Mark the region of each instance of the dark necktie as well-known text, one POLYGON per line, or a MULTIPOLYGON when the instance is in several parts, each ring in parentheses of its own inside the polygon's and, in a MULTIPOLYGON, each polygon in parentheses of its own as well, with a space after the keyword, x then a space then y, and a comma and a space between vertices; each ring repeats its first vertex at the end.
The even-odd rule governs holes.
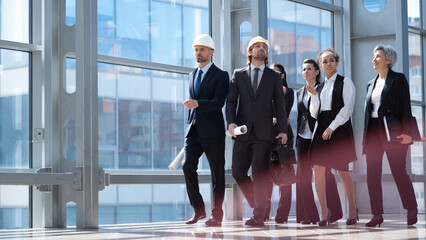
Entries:
POLYGON ((198 94, 201 83, 202 75, 203 72, 200 68, 196 81, 196 85, 195 92, 197 96, 198 94))
POLYGON ((260 69, 256 67, 254 70, 255 74, 254 72, 253 87, 252 85, 253 89, 253 91, 255 95, 257 90, 258 84, 258 73, 260 69))

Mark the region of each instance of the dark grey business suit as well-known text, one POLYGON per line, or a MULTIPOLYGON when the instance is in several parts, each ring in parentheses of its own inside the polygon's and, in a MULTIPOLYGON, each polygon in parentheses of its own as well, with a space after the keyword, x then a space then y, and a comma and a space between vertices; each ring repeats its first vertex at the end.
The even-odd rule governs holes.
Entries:
POLYGON ((246 125, 248 130, 247 134, 243 135, 237 136, 233 149, 232 170, 232 174, 238 185, 241 189, 249 204, 254 208, 253 217, 259 219, 263 219, 267 202, 267 196, 268 188, 272 187, 268 170, 269 164, 269 154, 274 145, 275 138, 278 133, 287 133, 287 116, 285 112, 285 102, 280 75, 273 70, 265 66, 257 91, 254 94, 249 74, 249 67, 235 70, 231 81, 226 106, 226 118, 228 125, 234 123, 238 125, 246 125), (273 121, 274 115, 277 119, 276 130, 274 130, 273 121), (251 165, 253 180, 248 176, 248 171, 251 165))

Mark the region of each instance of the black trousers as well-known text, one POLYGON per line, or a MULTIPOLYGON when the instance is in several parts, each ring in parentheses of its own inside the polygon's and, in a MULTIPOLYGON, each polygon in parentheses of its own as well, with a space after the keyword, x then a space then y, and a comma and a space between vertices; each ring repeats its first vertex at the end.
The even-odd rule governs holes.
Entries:
MULTIPOLYGON (((296 221, 299 222, 304 220, 309 221, 320 221, 318 211, 315 202, 312 187, 312 166, 308 158, 308 153, 311 139, 305 139, 298 136, 296 140, 297 154, 298 154, 297 171, 296 196, 296 221)), ((340 198, 338 193, 336 180, 330 168, 327 168, 325 173, 326 177, 326 190, 327 206, 331 213, 330 219, 335 220, 341 219, 343 215, 340 198)))
POLYGON ((254 208, 253 213, 253 217, 260 219, 263 219, 265 215, 265 210, 268 203, 268 189, 272 188, 272 182, 270 181, 269 170, 269 156, 274 144, 268 141, 261 141, 257 139, 255 131, 252 129, 249 133, 249 138, 245 141, 240 141, 236 140, 233 148, 232 167, 232 174, 243 194, 251 207, 254 208), (252 178, 248 176, 248 171, 251 165, 252 171, 252 178))
POLYGON ((381 182, 383 154, 386 153, 390 168, 398 190, 404 209, 410 210, 417 208, 417 204, 413 185, 409 177, 406 172, 406 156, 408 149, 408 145, 403 145, 399 143, 387 144, 386 139, 384 139, 384 130, 381 129, 377 118, 371 118, 369 122, 369 128, 367 134, 366 154, 367 166, 367 182, 370 199, 371 210, 373 215, 379 215, 384 213, 383 208, 382 186, 381 182), (369 146, 375 146, 370 148, 369 146))
POLYGON ((199 190, 199 184, 197 171, 199 159, 203 152, 206 154, 210 167, 212 181, 213 195, 212 217, 222 220, 223 216, 222 204, 224 199, 225 185, 225 177, 224 173, 225 159, 224 155, 225 153, 225 138, 203 139, 199 138, 195 127, 192 127, 185 141, 185 161, 183 165, 183 170, 185 178, 188 196, 192 207, 193 207, 196 212, 204 211, 204 202, 199 190))

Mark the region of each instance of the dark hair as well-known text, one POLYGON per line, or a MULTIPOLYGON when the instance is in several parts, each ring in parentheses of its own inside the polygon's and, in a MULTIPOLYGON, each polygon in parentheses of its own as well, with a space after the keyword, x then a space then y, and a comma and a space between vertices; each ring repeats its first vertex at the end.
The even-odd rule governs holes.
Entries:
POLYGON ((278 68, 280 73, 285 75, 284 76, 282 79, 282 85, 287 88, 288 88, 288 85, 286 79, 287 75, 285 69, 282 64, 276 63, 274 63, 270 66, 273 68, 278 68))
POLYGON ((319 73, 316 77, 316 79, 315 79, 317 83, 319 83, 321 79, 321 74, 320 69, 318 63, 314 60, 310 58, 306 59, 303 62, 303 64, 312 64, 314 66, 315 70, 318 70, 319 72, 319 73))
POLYGON ((328 48, 324 49, 325 50, 319 52, 317 56, 317 63, 320 64, 321 64, 322 60, 322 54, 327 53, 331 53, 335 59, 337 63, 338 61, 339 63, 340 58, 339 54, 332 48, 328 48))

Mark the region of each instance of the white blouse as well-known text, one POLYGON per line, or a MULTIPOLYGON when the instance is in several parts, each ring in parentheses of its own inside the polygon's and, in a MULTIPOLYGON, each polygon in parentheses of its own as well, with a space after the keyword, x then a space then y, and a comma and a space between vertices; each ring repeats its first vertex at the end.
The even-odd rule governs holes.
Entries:
MULTIPOLYGON (((328 127, 334 131, 338 127, 342 125, 348 121, 352 114, 354 109, 356 89, 351 79, 344 76, 343 85, 343 91, 342 95, 344 104, 335 118, 328 127)), ((325 78, 325 83, 321 92, 320 96, 316 95, 312 95, 310 109, 310 111, 313 118, 317 119, 319 111, 330 111, 332 102, 332 95, 334 84, 337 76, 336 72, 330 79, 325 78)))
POLYGON ((380 79, 379 77, 376 81, 375 87, 374 87, 371 98, 371 102, 373 106, 371 114, 371 118, 378 118, 378 109, 380 105, 381 98, 381 94, 383 90, 385 83, 385 79, 380 79))

